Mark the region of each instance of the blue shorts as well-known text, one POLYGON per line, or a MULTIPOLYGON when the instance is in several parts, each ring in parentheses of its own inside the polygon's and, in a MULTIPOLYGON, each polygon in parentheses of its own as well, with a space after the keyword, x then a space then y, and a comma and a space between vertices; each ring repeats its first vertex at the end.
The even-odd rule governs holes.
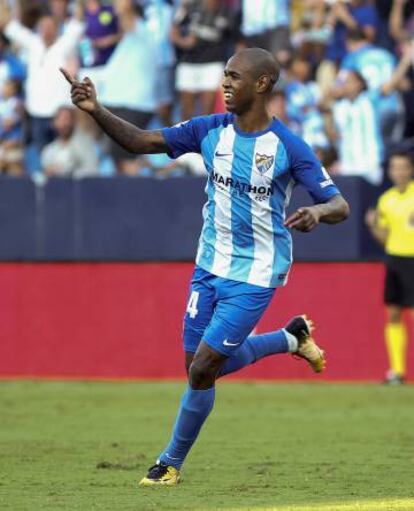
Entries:
POLYGON ((266 288, 250 284, 227 279, 216 276, 200 268, 196 267, 192 278, 186 312, 184 319, 184 348, 186 352, 196 352, 201 339, 216 351, 229 357, 233 351, 238 348, 249 335, 263 315, 275 292, 275 288, 266 288))

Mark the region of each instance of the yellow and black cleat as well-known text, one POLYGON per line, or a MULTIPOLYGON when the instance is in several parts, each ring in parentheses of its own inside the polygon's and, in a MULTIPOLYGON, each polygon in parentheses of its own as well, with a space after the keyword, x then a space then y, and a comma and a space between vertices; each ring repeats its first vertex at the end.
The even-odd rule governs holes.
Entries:
POLYGON ((326 361, 325 352, 319 347, 311 336, 314 326, 312 320, 308 319, 306 315, 302 315, 293 318, 286 326, 285 329, 296 337, 298 341, 298 350, 292 355, 294 356, 302 358, 306 360, 315 373, 322 373, 326 367, 326 361))
POLYGON ((144 486, 152 486, 156 485, 171 486, 177 485, 180 481, 180 474, 179 470, 172 466, 163 464, 161 463, 157 463, 148 470, 147 476, 142 479, 139 483, 139 485, 144 486))

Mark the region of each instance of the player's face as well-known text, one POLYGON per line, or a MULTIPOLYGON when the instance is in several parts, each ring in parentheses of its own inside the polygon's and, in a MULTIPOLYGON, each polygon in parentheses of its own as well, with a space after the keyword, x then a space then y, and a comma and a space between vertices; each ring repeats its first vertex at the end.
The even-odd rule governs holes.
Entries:
POLYGON ((389 168, 389 176, 392 183, 396 186, 404 186, 408 184, 413 178, 413 166, 410 160, 403 156, 393 156, 390 161, 389 168))
POLYGON ((239 115, 250 109, 255 99, 255 88, 256 82, 249 70, 249 66, 242 58, 235 56, 228 61, 225 68, 222 83, 225 107, 228 111, 239 115))

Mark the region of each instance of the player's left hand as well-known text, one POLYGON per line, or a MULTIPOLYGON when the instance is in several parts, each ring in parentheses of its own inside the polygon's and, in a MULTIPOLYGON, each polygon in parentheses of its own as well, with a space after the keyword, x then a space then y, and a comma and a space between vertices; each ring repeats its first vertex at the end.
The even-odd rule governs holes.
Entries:
POLYGON ((291 229, 295 229, 302 232, 310 232, 319 224, 320 216, 317 208, 310 206, 312 207, 304 207, 300 208, 286 219, 284 223, 285 226, 291 229))

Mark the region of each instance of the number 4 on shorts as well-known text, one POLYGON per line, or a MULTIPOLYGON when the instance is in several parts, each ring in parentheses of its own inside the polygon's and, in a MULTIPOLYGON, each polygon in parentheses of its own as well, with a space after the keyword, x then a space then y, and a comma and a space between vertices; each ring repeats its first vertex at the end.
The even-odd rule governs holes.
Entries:
POLYGON ((198 313, 197 305, 199 297, 199 292, 195 291, 192 291, 189 299, 186 311, 189 315, 191 319, 194 319, 198 313))

